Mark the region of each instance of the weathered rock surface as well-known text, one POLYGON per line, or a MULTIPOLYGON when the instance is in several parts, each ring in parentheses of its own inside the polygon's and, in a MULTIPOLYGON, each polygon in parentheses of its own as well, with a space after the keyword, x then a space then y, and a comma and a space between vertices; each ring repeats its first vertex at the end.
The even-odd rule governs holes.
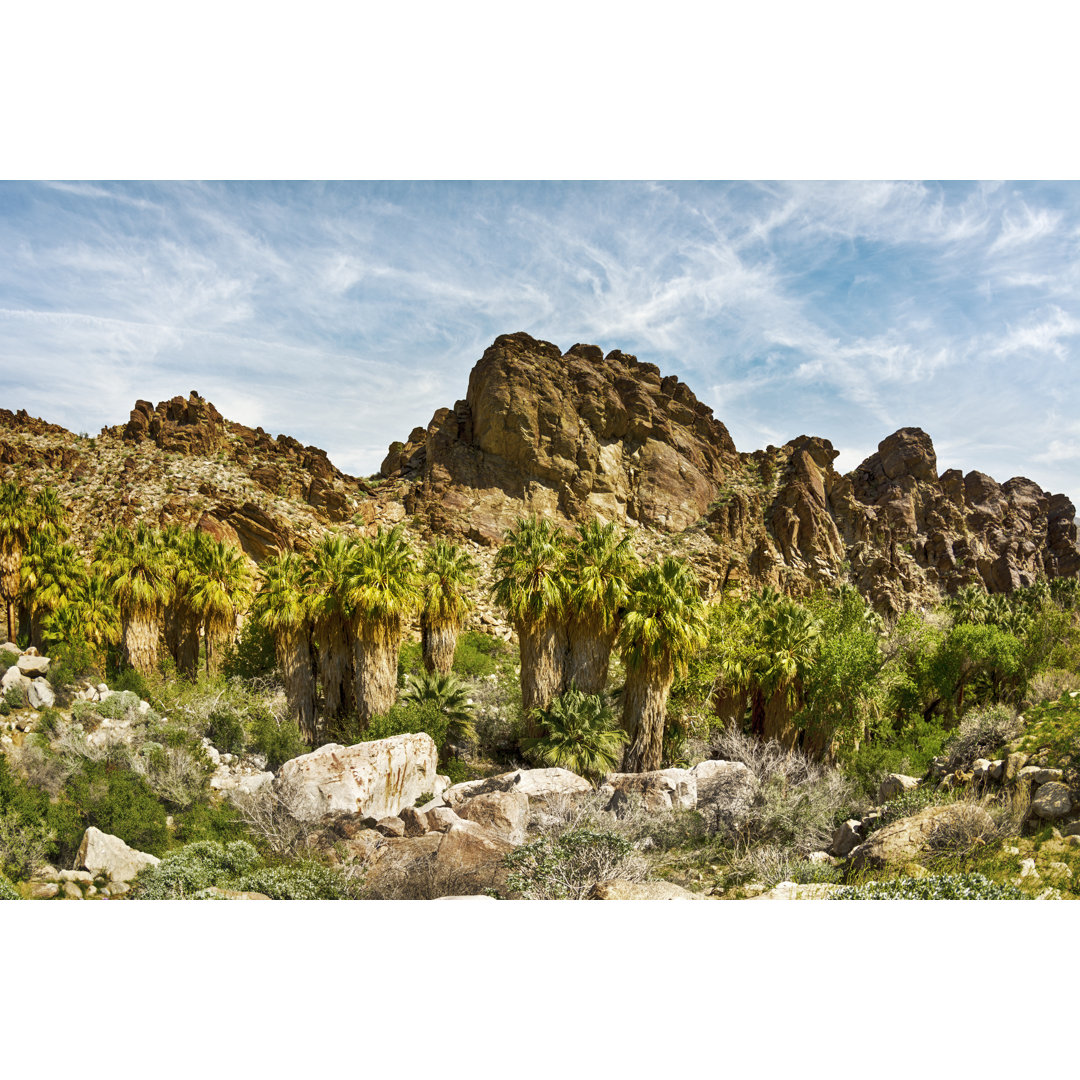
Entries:
POLYGON ((92 880, 92 875, 104 875, 114 882, 130 882, 144 868, 158 864, 160 860, 155 856, 130 848, 121 838, 102 832, 93 826, 86 830, 77 855, 77 864, 85 869, 88 875, 86 881, 92 880))
POLYGON ((620 880, 612 880, 599 883, 593 887, 588 896, 589 900, 704 900, 705 897, 669 882, 660 881, 638 882, 631 882, 620 880))
POLYGON ((919 785, 919 779, 901 774, 889 774, 880 783, 877 794, 877 800, 879 804, 885 803, 907 791, 912 790, 919 785))
POLYGON ((40 710, 53 707, 56 703, 55 693, 51 685, 44 679, 33 679, 27 691, 28 702, 32 708, 40 710))
POLYGON ((588 781, 568 770, 560 768, 543 768, 514 771, 484 780, 467 781, 453 786, 443 792, 442 799, 451 809, 457 809, 464 800, 491 792, 516 790, 528 796, 531 802, 540 803, 552 798, 579 795, 593 790, 588 781))
POLYGON ((599 792, 610 795, 608 807, 616 810, 625 805, 629 797, 634 796, 640 798, 646 809, 652 812, 668 810, 691 810, 696 808, 698 799, 697 777, 691 770, 671 768, 637 774, 609 774, 599 792))
POLYGON ((524 842, 528 825, 530 800, 527 794, 516 788, 503 792, 493 792, 466 799, 459 804, 457 812, 459 817, 486 827, 506 838, 510 843, 517 845, 524 842))
POLYGON ((17 660, 17 669, 24 675, 32 679, 42 678, 47 675, 51 661, 48 657, 24 654, 17 660))
POLYGON ((434 741, 425 733, 401 735, 348 747, 332 743, 285 763, 279 772, 275 785, 290 788, 296 795, 298 811, 308 820, 315 821, 332 812, 341 811, 379 818, 393 816, 404 807, 413 805, 421 794, 431 791, 435 785, 438 753, 434 741))
POLYGON ((879 868, 889 865, 901 866, 915 860, 929 849, 936 839, 961 828, 966 835, 993 835, 995 829, 993 820, 987 811, 975 805, 956 803, 929 807, 916 814, 883 827, 876 832, 865 842, 852 850, 850 856, 854 868, 869 867, 879 868))
POLYGON ((1043 820, 1052 820, 1063 817, 1069 814, 1073 806, 1069 786, 1054 780, 1040 784, 1031 802, 1031 812, 1043 820))

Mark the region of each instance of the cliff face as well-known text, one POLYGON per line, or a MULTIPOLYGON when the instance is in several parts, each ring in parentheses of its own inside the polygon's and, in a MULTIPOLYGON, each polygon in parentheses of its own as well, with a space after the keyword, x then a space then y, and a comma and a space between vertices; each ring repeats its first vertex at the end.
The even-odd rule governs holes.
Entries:
POLYGON ((496 541, 522 511, 552 515, 567 523, 593 516, 673 530, 688 528, 703 515, 725 475, 739 460, 727 430, 674 375, 663 379, 657 367, 615 350, 605 357, 597 346, 576 345, 563 355, 556 346, 521 333, 499 337, 472 370, 466 399, 437 412, 426 429, 415 429, 406 444, 394 444, 381 469, 384 477, 414 481, 407 505, 437 532, 459 532, 485 542, 496 541))
POLYGON ((597 516, 636 527, 636 544, 648 557, 671 551, 689 556, 709 588, 773 586, 800 595, 819 585, 849 581, 886 613, 933 602, 971 581, 1001 593, 1046 576, 1080 576, 1080 555, 1073 502, 1021 477, 1000 484, 980 472, 939 471, 931 438, 917 427, 897 430, 851 474, 835 471, 836 452, 828 440, 807 436, 751 453, 738 453, 726 429, 683 383, 630 355, 578 344, 566 352, 521 333, 499 337, 472 370, 466 397, 390 448, 377 483, 342 474, 317 447, 231 422, 196 393, 157 404, 139 401, 126 422, 90 439, 21 413, 0 410, 0 478, 55 486, 72 515, 76 539, 86 548, 107 524, 184 524, 232 542, 256 561, 285 549, 305 550, 327 528, 360 534, 404 521, 416 540, 440 534, 467 538, 485 568, 505 530, 524 512, 551 515, 566 526, 597 516))
POLYGON ((687 539, 686 548, 711 584, 772 585, 795 593, 848 579, 882 610, 895 612, 977 581, 997 593, 1032 583, 1039 576, 1076 576, 1080 571, 1074 505, 1063 495, 1052 495, 1024 477, 1000 485, 984 473, 950 470, 939 476, 932 440, 920 428, 903 428, 882 441, 877 451, 846 477, 832 467, 837 454, 828 440, 804 435, 783 446, 739 455, 726 429, 683 383, 628 355, 579 344, 564 354, 555 346, 520 333, 498 338, 473 369, 466 399, 436 413, 430 424, 391 447, 381 474, 405 486, 404 504, 426 529, 494 544, 521 513, 539 512, 569 523, 597 516, 687 539))

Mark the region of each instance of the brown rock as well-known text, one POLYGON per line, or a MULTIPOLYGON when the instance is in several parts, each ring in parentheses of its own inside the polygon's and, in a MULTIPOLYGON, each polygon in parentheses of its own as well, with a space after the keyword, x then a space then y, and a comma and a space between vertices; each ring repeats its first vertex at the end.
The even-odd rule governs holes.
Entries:
POLYGON ((457 812, 459 817, 491 829, 516 845, 524 842, 529 818, 529 797, 517 789, 509 791, 478 795, 461 802, 457 812))

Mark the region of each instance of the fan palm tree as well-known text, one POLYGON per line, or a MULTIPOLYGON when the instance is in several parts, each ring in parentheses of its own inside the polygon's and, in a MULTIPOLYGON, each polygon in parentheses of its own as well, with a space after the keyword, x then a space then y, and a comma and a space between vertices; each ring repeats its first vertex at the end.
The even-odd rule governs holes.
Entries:
POLYGON ((634 772, 651 771, 661 766, 667 699, 676 674, 685 670, 687 661, 695 649, 702 647, 707 639, 705 607, 698 590, 698 582, 688 562, 668 556, 661 563, 645 569, 633 582, 618 640, 627 675, 623 695, 623 726, 632 739, 624 757, 624 769, 634 772))
POLYGON ((86 564, 77 549, 71 544, 59 543, 46 532, 35 532, 22 561, 21 578, 23 595, 30 614, 30 631, 31 643, 40 650, 44 649, 43 623, 48 616, 70 602, 81 587, 88 575, 86 564))
POLYGON ((252 576, 245 557, 237 548, 201 533, 205 538, 196 545, 193 575, 189 595, 191 608, 199 621, 205 644, 205 662, 208 675, 215 664, 215 647, 235 638, 239 614, 247 608, 252 599, 252 576))
POLYGON ((767 740, 774 740, 791 750, 798 739, 798 731, 791 719, 803 703, 803 679, 816 654, 821 625, 806 608, 789 599, 780 599, 763 613, 758 632, 758 649, 754 661, 756 681, 764 701, 764 714, 760 735, 767 740))
POLYGON ((37 532, 55 541, 65 541, 71 533, 66 521, 66 512, 55 489, 46 487, 33 497, 33 510, 37 532))
POLYGON ((528 737, 538 737, 541 732, 532 711, 546 706, 562 690, 568 641, 562 617, 565 609, 565 584, 566 538, 552 522, 531 517, 521 519, 507 532, 493 565, 497 578, 492 590, 495 601, 508 613, 518 635, 520 647, 522 698, 528 737))
POLYGON ((456 744, 477 742, 477 734, 474 724, 474 707, 469 700, 467 688, 452 674, 425 671, 411 677, 401 695, 402 702, 424 703, 431 702, 445 715, 449 723, 447 734, 448 741, 456 744))
POLYGON ((616 768, 629 736, 618 727, 611 709, 602 695, 584 693, 573 685, 566 692, 553 700, 546 709, 539 710, 538 715, 542 733, 539 737, 523 740, 521 747, 547 766, 565 768, 595 782, 616 768))
POLYGON ((121 640, 122 628, 119 612, 112 598, 112 592, 105 578, 99 574, 88 574, 69 601, 51 612, 43 622, 44 634, 49 641, 69 641, 83 640, 95 650, 99 659, 103 661, 107 646, 115 646, 121 640))
POLYGON ((347 595, 352 614, 351 623, 354 647, 354 680, 357 714, 361 724, 367 725, 373 716, 385 714, 394 704, 397 693, 398 658, 406 620, 416 612, 420 602, 420 584, 414 555, 399 524, 388 532, 380 528, 377 534, 358 545, 350 562, 347 595))
POLYGON ((276 657, 282 672, 287 699, 292 716, 309 745, 314 745, 316 737, 315 706, 315 688, 312 672, 311 633, 308 603, 303 587, 303 562, 300 556, 291 552, 285 552, 271 558, 260 566, 261 583, 252 608, 252 616, 259 620, 274 641, 276 657))
POLYGON ((958 590, 956 594, 947 601, 947 607, 953 613, 955 623, 983 624, 986 620, 989 597, 985 589, 977 584, 969 584, 958 590))
POLYGON ((162 531, 163 542, 170 556, 175 590, 164 612, 164 634, 167 645, 179 671, 190 679, 195 680, 198 665, 200 620, 192 601, 192 593, 195 583, 199 546, 211 538, 204 533, 172 525, 162 531))
POLYGON ((158 643, 164 606, 170 601, 175 591, 170 558, 159 531, 139 523, 134 532, 122 527, 110 531, 100 538, 96 550, 98 560, 121 613, 123 647, 128 662, 143 675, 151 674, 157 667, 158 643))
POLYGON ((568 553, 565 578, 568 644, 567 665, 564 681, 566 685, 575 685, 586 695, 601 694, 606 687, 611 652, 618 633, 622 608, 629 594, 631 581, 640 568, 631 546, 631 537, 612 522, 607 524, 596 520, 578 527, 577 536, 568 553))
POLYGON ((26 489, 12 481, 0 482, 0 599, 5 605, 7 628, 7 640, 14 642, 17 635, 15 612, 21 591, 21 568, 23 553, 29 544, 37 522, 37 513, 34 502, 26 489))
POLYGON ((351 563, 355 554, 355 543, 341 535, 324 534, 307 557, 303 577, 303 586, 309 600, 314 640, 317 648, 319 676, 322 687, 324 715, 337 719, 351 708, 353 696, 353 646, 350 634, 351 611, 348 598, 348 583, 351 563))
POLYGON ((423 663, 427 671, 448 675, 452 668, 456 647, 457 636, 472 602, 466 591, 475 583, 476 564, 469 554, 457 545, 440 538, 425 550, 422 570, 423 596, 420 620, 423 663))

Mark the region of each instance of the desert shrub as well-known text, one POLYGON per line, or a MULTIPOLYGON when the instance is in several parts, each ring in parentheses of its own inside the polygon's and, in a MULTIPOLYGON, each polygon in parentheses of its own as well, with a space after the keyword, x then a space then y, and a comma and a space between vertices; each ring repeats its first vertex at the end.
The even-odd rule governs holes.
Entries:
POLYGON ((241 792, 235 796, 234 803, 236 814, 253 837, 266 850, 276 856, 294 855, 304 848, 307 830, 302 821, 301 803, 303 796, 299 788, 281 785, 249 793, 241 792))
POLYGON ((95 652, 85 641, 75 640, 56 645, 51 651, 49 670, 47 676, 49 682, 58 693, 78 681, 98 673, 98 666, 95 652))
POLYGON ((453 671, 460 676, 477 679, 495 674, 508 663, 512 661, 514 650, 509 644, 491 635, 476 631, 466 631, 458 636, 453 664, 453 671))
POLYGON ((818 863, 794 856, 789 850, 774 844, 763 844, 744 851, 732 853, 721 873, 727 888, 755 882, 771 888, 782 882, 793 882, 797 884, 812 884, 839 883, 842 878, 842 869, 829 863, 818 863))
POLYGON ((225 647, 220 671, 226 679, 254 680, 271 676, 275 673, 277 664, 273 640, 260 621, 249 617, 244 623, 237 638, 225 647))
POLYGON ((199 754, 184 746, 164 746, 154 743, 145 743, 131 759, 132 771, 144 777, 152 792, 175 809, 184 810, 196 802, 206 793, 210 762, 199 746, 199 754))
POLYGON ((258 710, 249 722, 250 744, 252 749, 265 757, 270 770, 277 771, 286 761, 309 752, 311 748, 304 739, 295 721, 277 716, 267 710, 258 710))
POLYGON ((97 702, 81 701, 73 702, 71 709, 71 715, 73 720, 81 725, 87 731, 95 730, 99 725, 103 717, 97 710, 97 702))
POLYGON ((142 899, 177 899, 190 898, 201 891, 213 886, 229 888, 227 883, 262 862, 258 852, 252 845, 244 841, 235 841, 225 844, 212 841, 203 841, 189 844, 164 856, 159 864, 143 870, 136 880, 132 896, 142 899))
POLYGON ((129 713, 136 712, 142 699, 134 692, 126 690, 111 694, 104 700, 93 704, 95 712, 102 717, 114 720, 122 720, 129 717, 129 713))
POLYGON ((933 758, 940 756, 950 735, 938 722, 924 720, 920 714, 904 723, 899 730, 885 733, 855 749, 842 748, 839 757, 841 770, 856 782, 867 798, 874 795, 882 779, 891 772, 919 777, 925 775, 933 758))
POLYGON ((47 740, 51 740, 59 735, 65 723, 63 715, 58 709, 50 707, 40 711, 34 726, 34 732, 47 740))
POLYGON ((118 672, 108 680, 111 689, 122 692, 129 692, 135 695, 136 703, 140 700, 153 700, 154 688, 152 681, 133 668, 127 667, 118 672))
POLYGON ((985 805, 968 800, 958 800, 952 813, 947 817, 935 821, 928 837, 928 851, 932 860, 947 860, 962 859, 1002 836, 1003 831, 992 816, 988 823, 985 805))
POLYGON ((1037 673, 1029 682, 1024 705, 1029 708, 1058 700, 1064 694, 1074 691, 1080 690, 1080 674, 1070 670, 1060 669, 1052 669, 1037 673))
POLYGON ((28 703, 27 693, 21 686, 16 684, 8 687, 4 693, 4 700, 11 710, 19 710, 27 707, 28 703))
POLYGON ((11 667, 15 666, 19 659, 18 655, 8 650, 0 650, 0 674, 4 673, 11 667))
POLYGON ((904 877, 883 881, 872 881, 850 886, 844 886, 832 892, 829 898, 836 900, 1020 900, 1028 898, 1015 886, 999 884, 978 873, 954 873, 950 874, 933 874, 918 878, 904 877))
POLYGON ((12 711, 10 706, 4 698, 0 698, 0 716, 6 716, 10 715, 12 711))
POLYGON ((1074 698, 1067 691, 1057 701, 1045 703, 1030 710, 1026 715, 1026 724, 1021 744, 1022 749, 1028 752, 1047 751, 1056 764, 1080 766, 1080 697, 1074 698))
POLYGON ((19 900, 21 898, 9 880, 2 874, 0 874, 0 901, 7 900, 19 900))
POLYGON ((236 755, 241 754, 245 748, 246 732, 242 716, 235 706, 228 704, 222 704, 213 710, 210 715, 206 735, 214 746, 221 751, 236 755))
POLYGON ((6 874, 17 879, 27 878, 40 866, 44 864, 55 840, 55 835, 43 820, 26 820, 13 810, 0 811, 0 869, 6 874))
POLYGON ((53 754, 37 740, 27 739, 22 746, 9 749, 8 757, 17 770, 25 775, 27 784, 55 799, 61 794, 68 779, 78 767, 76 763, 61 755, 53 754))
POLYGON ((946 767, 951 771, 969 765, 978 758, 985 758, 1000 750, 1021 732, 1022 725, 1011 707, 998 704, 969 710, 961 719, 958 732, 946 747, 948 758, 946 767))
POLYGON ((916 814, 932 805, 942 805, 955 801, 958 797, 958 793, 940 789, 930 784, 926 784, 905 791, 891 799, 885 804, 880 817, 864 825, 863 832, 865 837, 888 824, 916 814))
POLYGON ((407 641, 402 643, 399 653, 398 664, 398 686, 403 685, 409 676, 417 674, 423 670, 422 647, 419 642, 407 641))
POLYGON ((276 900, 344 900, 358 898, 358 893, 344 875, 322 864, 310 861, 302 861, 296 863, 258 867, 244 873, 229 887, 241 890, 260 892, 276 900))
POLYGON ((505 864, 509 870, 506 888, 526 899, 584 899, 593 886, 601 882, 616 879, 637 882, 645 880, 648 864, 627 838, 612 831, 601 832, 583 828, 576 828, 557 834, 548 834, 517 848, 506 856, 505 864))
POLYGON ((363 897, 370 900, 432 900, 447 896, 475 895, 485 891, 485 881, 490 878, 481 879, 477 873, 464 868, 440 865, 435 855, 430 855, 412 860, 408 864, 380 873, 371 885, 362 885, 363 897))

